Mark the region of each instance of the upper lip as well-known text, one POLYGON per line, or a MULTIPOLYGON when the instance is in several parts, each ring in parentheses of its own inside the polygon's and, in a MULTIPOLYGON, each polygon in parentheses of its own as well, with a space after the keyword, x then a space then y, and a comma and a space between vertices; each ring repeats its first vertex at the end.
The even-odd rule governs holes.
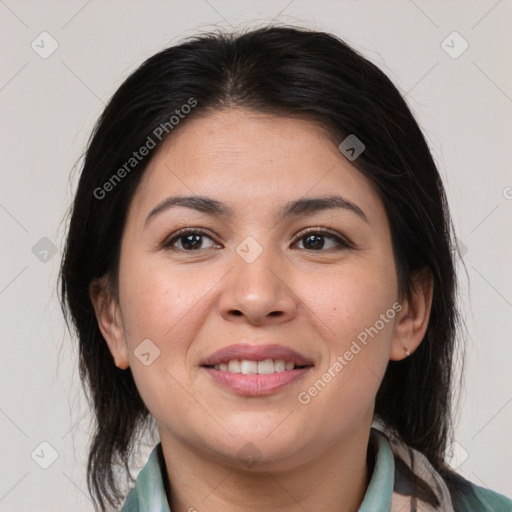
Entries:
POLYGON ((273 344, 261 345, 239 344, 235 344, 223 348, 215 352, 202 361, 202 366, 212 366, 235 359, 242 360, 247 360, 262 361, 268 359, 278 360, 279 359, 291 362, 298 366, 309 366, 313 365, 312 361, 296 351, 281 345, 273 344))

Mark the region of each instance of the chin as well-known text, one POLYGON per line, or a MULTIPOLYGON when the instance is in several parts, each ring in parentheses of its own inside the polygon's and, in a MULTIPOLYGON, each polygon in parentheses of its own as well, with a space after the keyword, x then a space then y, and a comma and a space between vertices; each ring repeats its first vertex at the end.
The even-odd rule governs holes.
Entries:
POLYGON ((252 433, 248 430, 244 435, 238 434, 232 438, 227 436, 223 440, 222 445, 211 448, 217 452, 226 463, 239 469, 245 469, 253 471, 275 471, 293 468, 304 458, 304 437, 284 437, 275 432, 268 435, 268 430, 264 435, 260 432, 252 433))

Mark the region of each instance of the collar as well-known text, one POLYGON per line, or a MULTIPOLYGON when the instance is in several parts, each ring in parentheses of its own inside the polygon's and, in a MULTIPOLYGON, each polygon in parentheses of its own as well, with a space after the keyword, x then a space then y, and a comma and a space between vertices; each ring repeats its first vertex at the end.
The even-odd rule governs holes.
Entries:
POLYGON ((151 452, 147 462, 138 475, 134 487, 130 492, 120 512, 171 512, 167 499, 163 479, 163 477, 166 473, 164 466, 164 461, 161 443, 158 443, 151 452))
POLYGON ((370 438, 369 442, 372 443, 375 455, 375 463, 371 479, 364 497, 358 512, 389 512, 391 509, 391 503, 393 491, 395 467, 393 454, 387 437, 373 426, 370 431, 370 438))

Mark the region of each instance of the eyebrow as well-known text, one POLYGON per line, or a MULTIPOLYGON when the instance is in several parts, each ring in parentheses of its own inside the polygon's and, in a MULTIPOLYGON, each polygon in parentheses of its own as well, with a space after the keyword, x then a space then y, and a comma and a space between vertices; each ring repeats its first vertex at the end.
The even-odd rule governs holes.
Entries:
MULTIPOLYGON (((331 196, 313 197, 308 197, 288 202, 279 210, 277 215, 279 221, 289 217, 310 214, 324 210, 341 209, 352 212, 369 224, 368 219, 364 212, 358 205, 347 199, 339 195, 329 195, 331 196)), ((173 196, 165 199, 153 208, 146 218, 145 225, 153 218, 159 214, 172 208, 181 207, 192 209, 210 215, 218 217, 233 217, 234 213, 232 209, 226 205, 216 200, 206 196, 173 196)))

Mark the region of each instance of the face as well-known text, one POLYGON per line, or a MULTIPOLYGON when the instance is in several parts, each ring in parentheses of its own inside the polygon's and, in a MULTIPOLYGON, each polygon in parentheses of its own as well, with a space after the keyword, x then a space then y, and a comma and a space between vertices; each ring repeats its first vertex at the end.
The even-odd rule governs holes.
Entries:
POLYGON ((250 442, 269 465, 292 465, 326 451, 358 429, 371 423, 374 399, 390 357, 400 359, 398 289, 388 221, 383 205, 373 186, 340 152, 323 130, 313 122, 263 115, 235 108, 188 121, 168 139, 150 163, 131 204, 122 240, 119 277, 118 329, 105 335, 119 367, 130 366, 142 399, 159 424, 160 436, 218 460, 238 462, 241 448, 250 442), (199 196, 216 201, 226 211, 214 213, 205 200, 203 210, 164 201, 175 196, 199 196), (301 203, 284 210, 292 202, 338 196, 329 209, 321 201, 301 203))

